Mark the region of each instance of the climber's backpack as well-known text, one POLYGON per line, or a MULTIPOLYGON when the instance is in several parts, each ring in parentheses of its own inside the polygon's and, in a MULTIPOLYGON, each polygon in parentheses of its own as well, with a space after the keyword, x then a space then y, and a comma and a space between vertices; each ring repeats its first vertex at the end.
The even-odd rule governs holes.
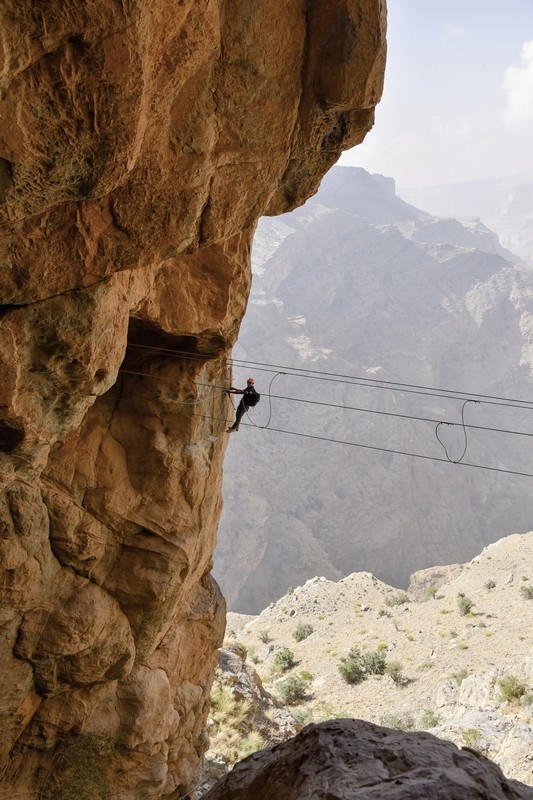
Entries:
POLYGON ((260 394, 254 390, 253 392, 246 391, 244 394, 245 402, 246 407, 252 407, 256 406, 260 399, 260 394))

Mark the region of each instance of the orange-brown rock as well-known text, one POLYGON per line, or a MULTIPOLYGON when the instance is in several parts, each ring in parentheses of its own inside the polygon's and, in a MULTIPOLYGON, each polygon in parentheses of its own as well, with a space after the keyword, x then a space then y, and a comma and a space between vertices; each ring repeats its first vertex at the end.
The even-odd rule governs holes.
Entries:
POLYGON ((221 505, 220 487, 228 410, 224 389, 230 380, 225 357, 235 340, 248 297, 250 243, 258 216, 288 211, 312 193, 342 150, 363 140, 383 87, 385 12, 383 0, 267 0, 261 3, 220 0, 90 0, 4 0, 1 8, 0 85, 0 545, 1 637, 0 658, 1 736, 0 798, 102 797, 107 785, 115 798, 176 797, 193 783, 206 746, 205 725, 210 684, 224 625, 224 602, 209 572, 221 505))

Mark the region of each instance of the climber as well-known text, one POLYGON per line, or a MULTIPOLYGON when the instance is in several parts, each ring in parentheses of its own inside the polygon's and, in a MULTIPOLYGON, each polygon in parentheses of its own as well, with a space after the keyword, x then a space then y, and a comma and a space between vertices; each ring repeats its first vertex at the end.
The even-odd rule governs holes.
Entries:
POLYGON ((247 412, 248 408, 253 407, 259 402, 260 396, 254 386, 254 379, 250 377, 247 380, 247 384, 246 388, 241 390, 231 387, 227 391, 228 394, 241 394, 243 396, 237 408, 235 421, 231 427, 227 429, 227 432, 234 432, 238 431, 241 419, 245 412, 247 412))

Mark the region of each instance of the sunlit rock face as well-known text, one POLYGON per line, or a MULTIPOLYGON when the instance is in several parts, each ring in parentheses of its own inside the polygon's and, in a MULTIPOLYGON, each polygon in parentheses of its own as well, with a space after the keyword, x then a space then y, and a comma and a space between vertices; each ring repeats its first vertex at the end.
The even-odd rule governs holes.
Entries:
POLYGON ((382 88, 385 54, 385 7, 381 0, 265 1, 154 0, 149 3, 110 0, 4 1, 1 11, 0 125, 0 476, 1 594, 0 701, 2 705, 0 794, 19 799, 96 796, 109 786, 116 798, 177 796, 191 787, 207 743, 204 731, 212 673, 224 626, 224 601, 209 573, 221 503, 220 487, 228 407, 223 389, 230 381, 225 357, 235 340, 248 297, 250 243, 258 216, 283 212, 305 201, 343 149, 359 143, 370 128, 382 88))

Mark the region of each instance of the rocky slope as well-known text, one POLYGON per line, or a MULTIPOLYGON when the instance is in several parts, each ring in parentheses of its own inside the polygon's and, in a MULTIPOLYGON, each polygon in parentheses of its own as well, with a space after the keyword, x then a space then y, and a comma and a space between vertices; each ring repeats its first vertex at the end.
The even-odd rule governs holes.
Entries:
POLYGON ((497 233, 502 243, 520 256, 524 262, 533 267, 533 175, 526 173, 505 178, 489 179, 431 187, 411 188, 401 187, 398 191, 402 198, 437 215, 453 217, 481 217, 488 226, 497 233))
POLYGON ((441 567, 413 577, 409 595, 383 583, 368 573, 355 573, 336 583, 318 577, 295 589, 255 617, 228 614, 228 635, 241 641, 268 691, 283 697, 287 678, 297 678, 303 686, 303 699, 293 701, 290 709, 305 723, 333 717, 354 717, 406 731, 429 730, 437 736, 474 749, 494 759, 506 775, 533 787, 533 533, 509 536, 488 547, 469 563, 448 568, 441 567), (384 674, 369 673, 358 683, 348 684, 338 669, 354 646, 362 653, 378 653, 387 664, 384 674), (292 652, 294 664, 280 672, 280 655, 286 648, 292 652), (462 605, 471 600, 470 611, 462 605))
POLYGON ((334 580, 355 571, 368 570, 387 583, 405 587, 411 572, 433 564, 467 560, 504 533, 530 530, 533 518, 533 478, 497 472, 501 469, 533 474, 530 445, 533 419, 529 401, 524 408, 470 402, 473 393, 529 400, 533 387, 533 276, 478 219, 468 223, 436 218, 396 197, 394 181, 353 168, 334 168, 325 178, 318 193, 303 208, 276 219, 262 219, 254 243, 254 278, 250 304, 234 353, 241 383, 252 373, 263 398, 245 427, 232 438, 225 463, 224 504, 215 569, 232 610, 256 613, 291 588, 318 574, 334 580), (491 468, 486 470, 448 463, 460 458, 466 445, 463 462, 491 468), (422 455, 414 459, 390 450, 422 455), (526 432, 527 437, 501 431, 526 432), (453 388, 458 394, 438 391, 453 388))
POLYGON ((1 639, 0 654, 1 738, 0 795, 11 800, 104 796, 110 788, 116 798, 177 797, 191 785, 206 746, 205 728, 212 674, 224 625, 224 602, 209 572, 221 504, 220 482, 225 441, 217 437, 228 404, 218 387, 227 376, 226 354, 236 338, 250 287, 250 243, 258 216, 288 211, 309 196, 342 150, 363 140, 383 88, 385 12, 382 0, 250 4, 220 0, 139 3, 114 0, 36 2, 8 0, 1 7, 0 244, 0 461, 1 639))

